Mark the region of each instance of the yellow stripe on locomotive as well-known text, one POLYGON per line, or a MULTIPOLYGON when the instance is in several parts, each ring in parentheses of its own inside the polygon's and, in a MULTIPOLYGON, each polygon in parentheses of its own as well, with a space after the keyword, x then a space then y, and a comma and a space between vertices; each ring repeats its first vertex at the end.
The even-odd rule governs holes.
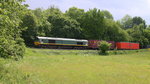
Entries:
POLYGON ((41 44, 42 43, 36 41, 35 40, 34 45, 36 45, 36 46, 41 44))

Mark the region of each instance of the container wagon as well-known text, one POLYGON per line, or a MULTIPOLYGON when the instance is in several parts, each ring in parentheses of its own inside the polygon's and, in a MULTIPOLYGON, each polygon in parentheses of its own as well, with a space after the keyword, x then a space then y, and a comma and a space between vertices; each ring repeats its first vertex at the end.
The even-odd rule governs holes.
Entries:
MULTIPOLYGON (((98 47, 99 43, 103 40, 88 40, 88 48, 93 49, 98 49, 98 47)), ((110 49, 114 49, 115 47, 115 42, 113 41, 108 41, 106 42, 111 43, 111 45, 110 49)))

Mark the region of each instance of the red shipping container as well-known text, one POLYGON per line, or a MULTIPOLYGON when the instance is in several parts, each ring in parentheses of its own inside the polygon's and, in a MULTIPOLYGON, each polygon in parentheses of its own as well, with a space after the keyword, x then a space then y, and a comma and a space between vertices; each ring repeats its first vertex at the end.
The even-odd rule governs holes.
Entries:
POLYGON ((130 44, 125 42, 117 42, 116 44, 116 48, 119 49, 130 49, 130 44))
POLYGON ((130 49, 139 49, 139 43, 130 43, 131 45, 130 49))
POLYGON ((116 44, 116 48, 119 49, 139 49, 139 43, 135 43, 123 42, 117 42, 116 44))
POLYGON ((134 49, 135 45, 134 47, 134 43, 129 43, 129 49, 134 49))
POLYGON ((139 45, 140 47, 139 43, 134 43, 134 49, 140 49, 140 48, 139 45))

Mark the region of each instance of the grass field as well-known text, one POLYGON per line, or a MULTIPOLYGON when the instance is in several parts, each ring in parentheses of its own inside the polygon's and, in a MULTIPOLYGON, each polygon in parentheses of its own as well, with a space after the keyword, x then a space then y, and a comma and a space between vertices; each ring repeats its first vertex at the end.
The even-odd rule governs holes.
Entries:
POLYGON ((0 72, 4 72, 0 74, 0 84, 150 84, 150 51, 145 51, 147 50, 140 52, 140 51, 128 54, 112 55, 104 56, 98 55, 97 51, 95 50, 58 50, 38 49, 34 49, 28 48, 25 55, 24 59, 19 61, 3 60, 2 58, 0 61, 5 63, 5 65, 0 65, 3 67, 0 67, 0 72))

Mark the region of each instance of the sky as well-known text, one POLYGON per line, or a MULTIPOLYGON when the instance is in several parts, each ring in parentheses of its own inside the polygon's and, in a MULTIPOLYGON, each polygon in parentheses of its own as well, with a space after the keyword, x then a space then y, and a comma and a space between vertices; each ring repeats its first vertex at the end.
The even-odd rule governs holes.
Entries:
POLYGON ((74 6, 75 7, 83 9, 85 9, 85 11, 88 11, 90 9, 97 8, 101 10, 108 10, 113 16, 115 20, 119 20, 124 17, 124 16, 128 14, 129 15, 133 17, 135 16, 139 16, 143 18, 149 26, 150 24, 150 0, 26 0, 25 4, 29 4, 29 9, 33 9, 40 8, 46 9, 53 5, 57 7, 63 12, 64 12, 69 9, 69 8, 74 6))

